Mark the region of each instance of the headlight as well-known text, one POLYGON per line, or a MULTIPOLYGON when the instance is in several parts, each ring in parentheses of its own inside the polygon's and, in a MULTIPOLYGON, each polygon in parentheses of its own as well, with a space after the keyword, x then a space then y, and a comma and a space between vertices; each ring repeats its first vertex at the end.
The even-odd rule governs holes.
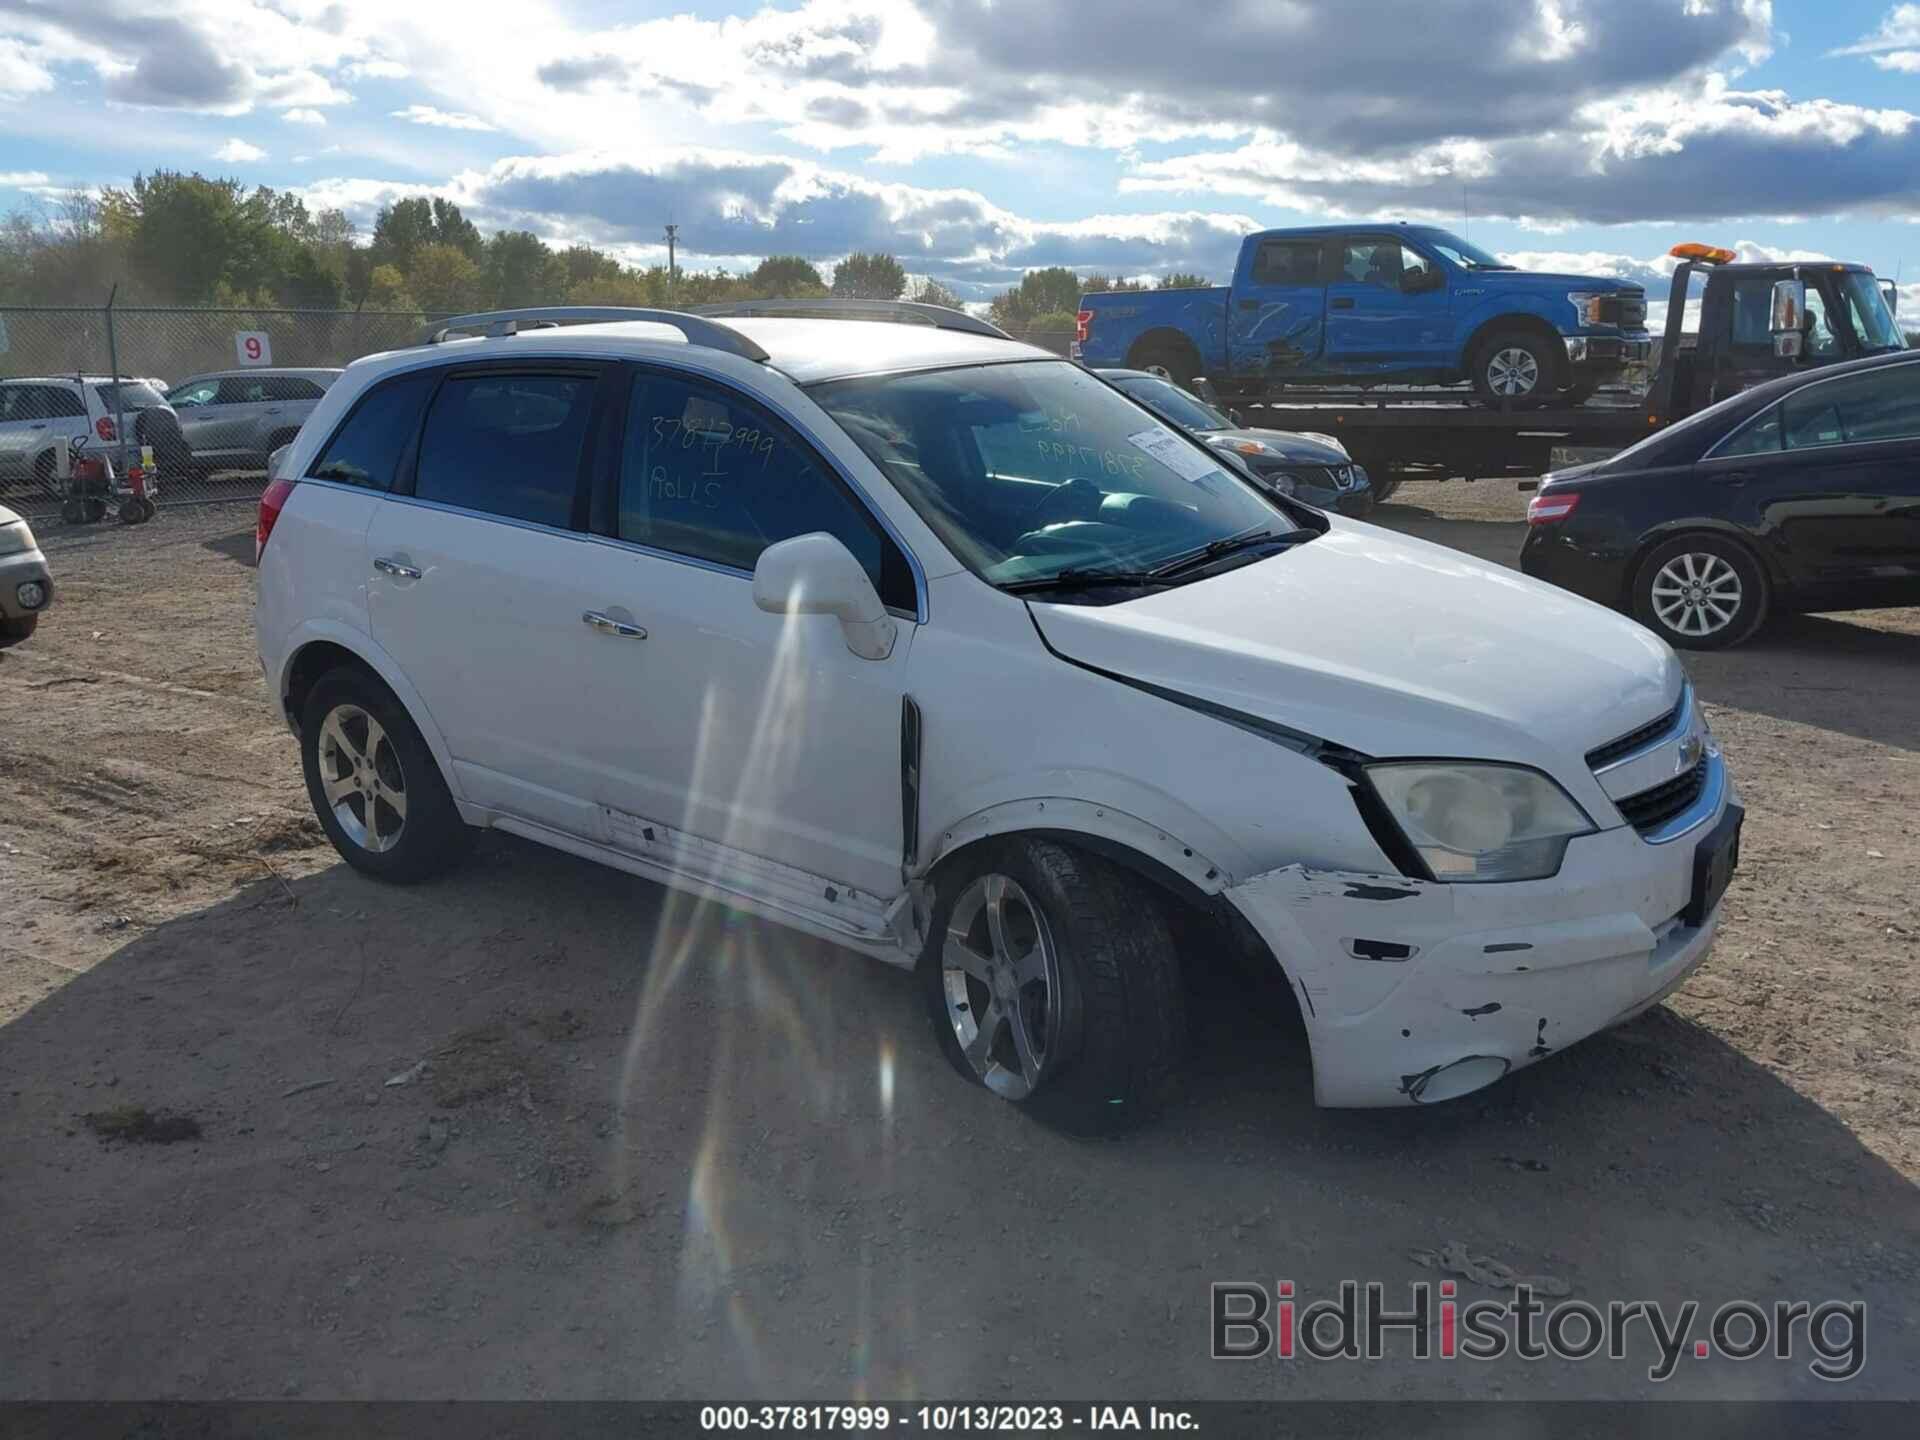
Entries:
POLYGON ((23 521, 0 525, 0 556, 15 554, 36 548, 34 538, 28 525, 23 521))
POLYGON ((1581 808, 1554 781, 1537 771, 1513 765, 1421 762, 1391 762, 1365 767, 1373 790, 1435 880, 1445 883, 1511 881, 1547 878, 1558 872, 1568 842, 1597 828, 1581 808))
POLYGON ((1300 432, 1304 438, 1314 441, 1330 448, 1350 459, 1350 455, 1345 446, 1337 437, 1319 432, 1300 432))
POLYGON ((1239 438, 1210 441, 1214 447, 1226 450, 1243 456, 1284 457, 1283 451, 1262 441, 1239 438))
POLYGON ((1618 297, 1610 292, 1593 292, 1577 291, 1568 293, 1568 299, 1573 306, 1578 324, 1591 327, 1618 325, 1617 308, 1612 304, 1618 297), (1609 310, 1616 310, 1616 314, 1608 314, 1609 310))

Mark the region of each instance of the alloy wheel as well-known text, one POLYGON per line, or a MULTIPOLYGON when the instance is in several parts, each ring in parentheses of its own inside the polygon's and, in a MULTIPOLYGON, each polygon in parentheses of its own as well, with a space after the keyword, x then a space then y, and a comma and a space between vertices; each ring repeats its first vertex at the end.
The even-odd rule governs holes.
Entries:
POLYGON ((1490 389, 1496 394, 1508 397, 1518 397, 1531 394, 1539 385, 1539 364, 1532 352, 1520 347, 1508 347, 1494 353, 1487 364, 1487 378, 1490 389))
POLYGON ((1677 634, 1696 638, 1713 635, 1729 626, 1740 612, 1745 597, 1738 572, 1721 556, 1703 552, 1689 552, 1673 557, 1656 573, 1651 586, 1651 605, 1662 623, 1677 634))
POLYGON ((317 744, 321 789, 338 825, 352 842, 374 853, 390 850, 398 843, 405 828, 407 809, 406 780, 399 756, 385 730, 371 714, 356 705, 342 703, 329 711, 320 729, 317 744))
POLYGON ((984 1085, 1007 1100, 1025 1100, 1042 1081, 1058 1033, 1060 987, 1058 954, 1042 913, 1019 883, 1004 874, 992 873, 975 878, 955 900, 942 951, 943 984, 947 1015, 964 1057, 984 1085))

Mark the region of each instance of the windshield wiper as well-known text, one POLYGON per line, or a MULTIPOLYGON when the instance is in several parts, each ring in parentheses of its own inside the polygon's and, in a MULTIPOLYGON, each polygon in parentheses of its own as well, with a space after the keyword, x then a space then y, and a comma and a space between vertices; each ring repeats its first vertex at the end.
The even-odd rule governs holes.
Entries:
POLYGON ((1159 571, 1146 572, 1068 567, 1053 575, 1005 583, 998 587, 1008 594, 1019 595, 1056 591, 1118 586, 1161 585, 1164 581, 1159 571))
POLYGON ((1299 528, 1285 531, 1259 531, 1229 536, 1213 541, 1197 550, 1175 558, 1150 572, 1152 576, 1164 579, 1196 569, 1233 553, 1259 547, 1299 543, 1316 538, 1320 532, 1312 529, 1299 528))

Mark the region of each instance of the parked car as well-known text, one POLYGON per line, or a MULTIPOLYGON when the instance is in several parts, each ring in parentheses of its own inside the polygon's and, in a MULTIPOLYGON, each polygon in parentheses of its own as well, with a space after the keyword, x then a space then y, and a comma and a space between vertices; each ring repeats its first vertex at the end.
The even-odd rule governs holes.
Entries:
MULTIPOLYGON (((960 1075, 1065 1126, 1104 1129, 1149 1109, 1176 1066, 1183 1033, 1181 968, 1244 958, 1282 970, 1300 1004, 1321 1104, 1402 1105, 1456 1098, 1657 1002, 1708 953, 1736 856, 1742 814, 1724 761, 1672 650, 1640 626, 1506 569, 1279 497, 1087 371, 950 311, 931 324, 629 312, 629 323, 551 325, 608 311, 559 309, 450 321, 444 342, 356 361, 315 409, 259 504, 256 636, 265 676, 297 738, 315 814, 344 859, 372 877, 415 882, 455 862, 474 826, 501 828, 916 970, 941 1045, 960 1075)), ((701 958, 735 943, 716 930, 701 958)))
POLYGON ((1521 564, 1524 572, 1631 614, 1672 645, 1695 649, 1723 648, 1749 638, 1771 613, 1920 605, 1920 353, 1900 351, 1788 376, 1743 392, 1605 461, 1549 474, 1531 502, 1521 564))
POLYGON ((324 393, 341 375, 339 368, 304 368, 300 369, 256 369, 201 375, 182 382, 170 391, 167 398, 177 412, 196 468, 262 469, 270 452, 290 441, 324 393))
POLYGON ((1246 237, 1229 287, 1091 293, 1081 298, 1074 356, 1092 367, 1165 368, 1180 384, 1207 375, 1225 396, 1271 397, 1283 386, 1337 381, 1403 385, 1471 381, 1483 401, 1514 406, 1580 402, 1598 385, 1649 357, 1645 293, 1638 284, 1591 276, 1522 272, 1444 230, 1418 224, 1353 224, 1265 231, 1246 237))
POLYGON ((1366 469, 1353 463, 1336 439, 1274 430, 1250 428, 1163 377, 1145 371, 1106 369, 1094 371, 1164 421, 1193 433, 1211 447, 1233 455, 1263 481, 1314 506, 1358 517, 1370 512, 1376 500, 1366 469))
POLYGON ((41 615, 52 603, 54 589, 45 558, 27 522, 10 508, 0 504, 0 650, 22 642, 34 633, 41 615))
POLYGON ((0 380, 0 482, 26 483, 48 494, 57 493, 58 448, 80 438, 97 452, 117 444, 116 410, 132 429, 129 445, 152 445, 161 472, 177 469, 186 451, 174 413, 160 393, 145 381, 129 379, 116 383, 111 377, 72 375, 0 380))

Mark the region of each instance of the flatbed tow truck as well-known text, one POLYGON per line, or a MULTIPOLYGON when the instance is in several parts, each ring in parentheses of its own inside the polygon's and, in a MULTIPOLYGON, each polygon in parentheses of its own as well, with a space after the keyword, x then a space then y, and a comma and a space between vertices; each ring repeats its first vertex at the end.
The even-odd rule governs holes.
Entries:
POLYGON ((1579 406, 1511 408, 1481 404, 1466 387, 1294 390, 1265 401, 1241 401, 1248 423, 1270 428, 1333 434, 1386 492, 1405 480, 1537 476, 1556 466, 1613 454, 1666 425, 1755 384, 1793 371, 1905 347, 1892 310, 1897 292, 1862 265, 1836 262, 1736 263, 1735 251, 1685 243, 1669 251, 1676 260, 1657 366, 1643 390, 1601 391, 1579 406), (1704 276, 1697 333, 1684 330, 1694 276, 1704 276))

